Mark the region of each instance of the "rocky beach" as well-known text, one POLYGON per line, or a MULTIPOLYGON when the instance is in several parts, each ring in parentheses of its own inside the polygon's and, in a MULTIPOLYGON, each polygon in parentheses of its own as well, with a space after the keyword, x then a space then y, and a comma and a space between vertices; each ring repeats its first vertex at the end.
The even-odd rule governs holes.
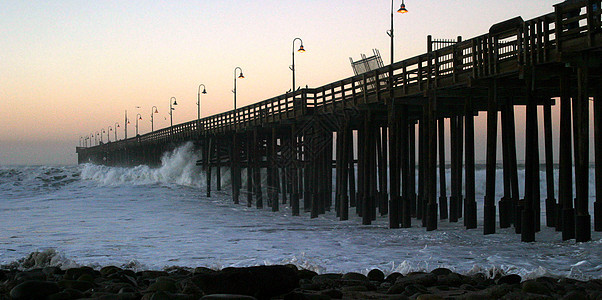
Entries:
POLYGON ((171 267, 160 271, 154 270, 138 271, 112 266, 95 269, 88 267, 78 267, 64 270, 58 267, 48 267, 26 270, 6 269, 0 270, 0 300, 13 299, 17 300, 34 299, 60 300, 75 299, 137 300, 180 299, 184 300, 213 299, 283 299, 287 300, 318 299, 524 299, 602 299, 602 279, 595 279, 586 281, 564 278, 542 277, 526 280, 515 274, 484 274, 462 275, 445 268, 438 268, 428 272, 415 272, 403 275, 397 272, 386 275, 376 268, 365 274, 352 272, 343 274, 321 274, 291 265, 272 265, 236 268, 232 267, 216 270, 202 267, 194 268, 171 267))

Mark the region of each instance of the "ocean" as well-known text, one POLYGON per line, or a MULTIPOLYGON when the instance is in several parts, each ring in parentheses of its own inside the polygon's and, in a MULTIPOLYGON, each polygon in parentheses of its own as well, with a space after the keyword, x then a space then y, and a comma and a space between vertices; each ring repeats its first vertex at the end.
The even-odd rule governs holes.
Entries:
MULTIPOLYGON (((396 272, 428 271, 440 267, 467 274, 483 273, 490 277, 500 273, 515 273, 527 278, 543 276, 560 276, 581 279, 602 278, 602 233, 593 231, 591 243, 561 242, 561 233, 546 227, 542 215, 542 231, 537 234, 535 243, 523 243, 513 229, 497 229, 496 234, 484 236, 482 225, 482 200, 484 196, 485 171, 482 167, 477 170, 477 195, 479 228, 465 231, 461 222, 439 221, 439 230, 428 232, 415 219, 412 228, 388 229, 387 217, 379 217, 373 225, 364 226, 351 209, 349 221, 339 221, 333 211, 312 220, 306 212, 295 218, 285 204, 279 212, 247 207, 243 195, 241 204, 233 204, 229 192, 228 172, 223 170, 223 191, 212 191, 212 198, 206 197, 204 176, 195 162, 197 158, 188 144, 164 156, 160 167, 139 166, 131 168, 110 167, 88 164, 73 166, 0 166, 0 266, 24 269, 47 266, 71 267, 84 265, 96 268, 112 265, 135 270, 162 269, 172 266, 219 268, 271 264, 292 264, 321 273, 360 272, 365 274, 376 267, 387 273, 396 272)), ((497 200, 502 196, 501 170, 498 170, 497 200)), ((542 171, 541 200, 546 200, 545 175, 542 171)), ((594 190, 593 167, 590 171, 590 192, 594 190)), ((524 169, 519 168, 519 180, 523 183, 524 169)))

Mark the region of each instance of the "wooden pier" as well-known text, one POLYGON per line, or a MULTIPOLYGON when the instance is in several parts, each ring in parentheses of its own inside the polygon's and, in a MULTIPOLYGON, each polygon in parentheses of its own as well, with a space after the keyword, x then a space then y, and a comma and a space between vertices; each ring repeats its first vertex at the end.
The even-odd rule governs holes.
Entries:
POLYGON ((482 220, 484 234, 496 233, 496 228, 514 227, 524 242, 533 241, 541 226, 555 227, 565 240, 590 241, 592 220, 589 209, 589 101, 593 98, 595 177, 594 230, 602 232, 602 35, 600 1, 583 0, 573 4, 554 5, 554 12, 526 21, 519 17, 493 25, 487 33, 467 40, 445 41, 429 39, 427 53, 316 88, 305 88, 230 111, 123 140, 90 147, 77 147, 78 161, 110 165, 159 164, 161 154, 191 140, 202 155, 198 163, 206 173, 207 196, 211 196, 211 189, 221 189, 221 168, 229 168, 233 201, 238 204, 242 197, 246 205, 278 211, 281 204, 290 206, 293 216, 305 210, 313 218, 333 209, 341 220, 348 220, 351 207, 360 216, 363 224, 370 224, 379 215, 388 215, 390 228, 410 227, 412 218, 418 218, 427 230, 436 230, 440 219, 462 223, 468 229, 477 228, 478 219, 482 220), (477 216, 475 193, 475 147, 486 151, 486 190, 482 216, 477 216), (487 112, 487 145, 475 145, 475 118, 481 112, 487 112), (525 141, 516 141, 514 106, 526 106, 525 141), (554 195, 552 134, 560 135, 558 195, 554 195), (545 161, 547 194, 544 207, 546 214, 545 224, 540 224, 540 161, 545 161), (525 142, 525 181, 518 180, 516 144, 525 142), (503 177, 496 178, 497 132, 501 133, 503 177), (544 126, 544 157, 539 157, 538 127, 541 121, 544 126), (560 124, 551 124, 551 105, 560 105, 560 124), (449 120, 450 148, 444 146, 445 119, 449 120), (503 181, 503 198, 495 199, 497 181, 503 181), (446 194, 446 167, 450 172, 450 195, 446 194), (543 121, 538 119, 538 106, 543 108, 543 121), (451 162, 445 165, 445 152, 450 152, 451 162), (216 172, 217 182, 211 182, 212 172, 216 172), (522 183, 524 194, 519 194, 522 183))

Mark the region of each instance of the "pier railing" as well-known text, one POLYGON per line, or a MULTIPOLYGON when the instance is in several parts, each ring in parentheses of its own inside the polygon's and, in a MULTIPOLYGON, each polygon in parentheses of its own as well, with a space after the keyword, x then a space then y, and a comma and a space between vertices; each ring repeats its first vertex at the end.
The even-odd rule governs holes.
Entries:
POLYGON ((519 17, 493 25, 488 33, 429 52, 362 74, 354 76, 316 88, 306 88, 287 93, 231 111, 176 125, 125 140, 102 145, 95 147, 105 147, 112 143, 114 148, 136 143, 162 143, 172 141, 192 140, 201 136, 249 129, 259 125, 301 118, 317 113, 326 114, 357 107, 369 103, 389 103, 392 94, 389 88, 389 79, 392 85, 394 98, 407 97, 423 98, 427 90, 464 86, 475 80, 525 71, 525 67, 559 61, 561 52, 582 51, 586 47, 593 47, 600 43, 601 23, 600 1, 583 0, 573 4, 557 4, 554 12, 525 22, 519 17), (391 67, 393 76, 389 78, 391 67))

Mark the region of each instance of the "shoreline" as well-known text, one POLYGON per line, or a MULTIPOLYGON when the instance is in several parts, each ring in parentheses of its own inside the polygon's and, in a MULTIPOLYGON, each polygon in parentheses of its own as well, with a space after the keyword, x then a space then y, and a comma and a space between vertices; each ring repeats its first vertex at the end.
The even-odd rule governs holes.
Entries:
POLYGON ((541 299, 602 299, 602 278, 583 281, 567 278, 543 277, 525 280, 520 275, 499 273, 490 278, 482 274, 462 275, 445 268, 438 268, 428 272, 414 272, 404 275, 396 272, 386 275, 381 270, 373 269, 366 275, 354 272, 320 274, 288 264, 246 267, 238 268, 230 267, 218 270, 201 267, 193 268, 172 267, 161 271, 146 270, 137 272, 114 266, 106 266, 97 270, 90 267, 69 268, 65 270, 55 266, 25 270, 0 269, 0 299, 177 299, 495 299, 503 297, 514 299, 534 298, 541 299))

